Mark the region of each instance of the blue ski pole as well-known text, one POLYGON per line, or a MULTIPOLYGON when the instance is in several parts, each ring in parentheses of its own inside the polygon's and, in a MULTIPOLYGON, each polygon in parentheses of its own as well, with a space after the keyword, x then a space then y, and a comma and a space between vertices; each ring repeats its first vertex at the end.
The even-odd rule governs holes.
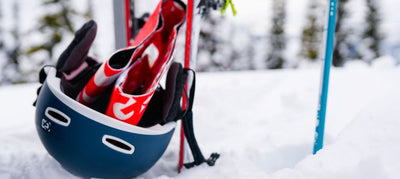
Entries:
POLYGON ((315 136, 314 146, 313 150, 313 154, 316 154, 323 146, 324 131, 325 125, 325 120, 327 104, 328 88, 329 82, 330 66, 331 68, 333 50, 334 42, 335 24, 336 18, 336 14, 337 0, 330 0, 329 7, 329 13, 328 24, 326 44, 324 64, 322 80, 321 87, 320 96, 320 100, 318 110, 316 129, 315 136))

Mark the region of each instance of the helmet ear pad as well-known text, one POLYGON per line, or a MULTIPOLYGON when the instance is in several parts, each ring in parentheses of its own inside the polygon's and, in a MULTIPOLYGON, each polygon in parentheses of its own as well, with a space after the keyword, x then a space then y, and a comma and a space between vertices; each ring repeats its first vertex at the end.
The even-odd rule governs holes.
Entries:
POLYGON ((183 93, 184 87, 187 77, 187 73, 185 73, 181 64, 176 62, 173 62, 170 67, 167 75, 166 82, 166 89, 159 87, 156 90, 147 108, 137 126, 146 127, 152 126, 156 124, 164 124, 171 121, 175 121, 179 119, 182 111, 181 106, 181 101, 183 93))

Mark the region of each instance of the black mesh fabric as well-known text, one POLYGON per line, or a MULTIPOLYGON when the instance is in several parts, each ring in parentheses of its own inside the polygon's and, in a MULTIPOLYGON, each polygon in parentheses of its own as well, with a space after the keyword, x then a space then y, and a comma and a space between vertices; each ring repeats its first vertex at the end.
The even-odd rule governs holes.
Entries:
POLYGON ((181 107, 181 101, 184 89, 184 85, 186 84, 187 77, 187 73, 185 73, 181 64, 179 63, 175 63, 171 65, 171 73, 167 76, 166 87, 166 95, 164 100, 165 102, 162 113, 163 114, 163 118, 165 122, 174 121, 178 120, 177 117, 180 117, 180 113, 182 112, 181 107))
POLYGON ((181 101, 183 91, 183 87, 185 83, 187 75, 183 72, 182 65, 179 63, 174 62, 171 66, 168 72, 166 82, 166 88, 165 90, 160 87, 158 87, 156 91, 148 105, 146 110, 138 125, 142 127, 148 127, 154 125, 158 123, 160 124, 164 124, 168 122, 178 120, 181 112, 180 99, 181 101))

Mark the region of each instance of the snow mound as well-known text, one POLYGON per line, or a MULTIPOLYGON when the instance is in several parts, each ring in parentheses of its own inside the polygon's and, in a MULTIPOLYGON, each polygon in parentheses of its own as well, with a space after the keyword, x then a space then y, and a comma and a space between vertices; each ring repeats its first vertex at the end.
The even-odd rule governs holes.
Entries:
POLYGON ((398 120, 400 116, 400 96, 383 96, 364 108, 352 122, 345 127, 334 142, 328 145, 314 156, 309 156, 305 159, 297 164, 293 169, 287 169, 279 171, 273 174, 270 178, 324 178, 328 179, 345 178, 362 178, 366 179, 385 178, 397 178, 400 165, 400 155, 397 154, 400 149, 400 145, 397 144, 400 139, 400 134, 398 130, 400 127, 400 121, 398 120))
POLYGON ((375 68, 384 69, 391 68, 395 68, 397 63, 395 58, 391 56, 390 56, 386 55, 388 56, 383 56, 378 58, 373 61, 372 62, 372 66, 375 68))

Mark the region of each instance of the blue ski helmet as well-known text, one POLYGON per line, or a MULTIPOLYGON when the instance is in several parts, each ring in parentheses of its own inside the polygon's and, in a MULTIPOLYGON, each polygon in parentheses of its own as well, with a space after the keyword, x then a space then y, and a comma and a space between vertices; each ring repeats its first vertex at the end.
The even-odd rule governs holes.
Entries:
POLYGON ((56 76, 56 69, 50 69, 39 94, 36 105, 36 110, 35 123, 40 139, 49 153, 68 171, 76 175, 87 178, 93 177, 98 178, 130 178, 135 177, 143 173, 153 166, 162 155, 166 149, 172 136, 176 125, 175 121, 168 122, 163 125, 157 124, 151 127, 145 128, 128 124, 114 119, 81 104, 66 95, 61 91, 60 84, 60 78, 56 76))

